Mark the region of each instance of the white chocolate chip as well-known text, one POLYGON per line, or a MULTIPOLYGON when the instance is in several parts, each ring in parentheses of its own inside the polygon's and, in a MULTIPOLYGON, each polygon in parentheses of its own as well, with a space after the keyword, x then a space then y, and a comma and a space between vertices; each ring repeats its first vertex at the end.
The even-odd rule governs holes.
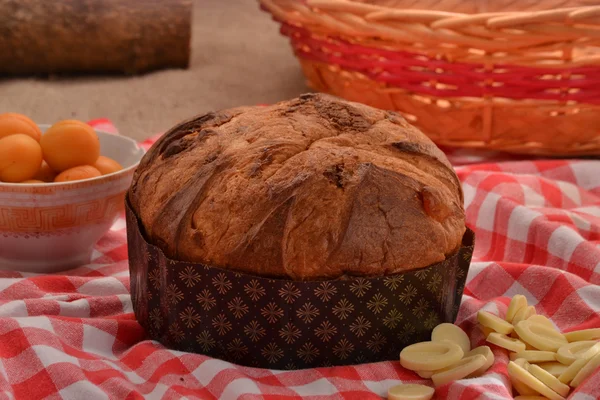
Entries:
POLYGON ((521 358, 516 358, 518 359, 514 360, 515 363, 526 370, 527 370, 529 364, 528 364, 526 360, 521 358))
POLYGON ((567 343, 567 341, 561 333, 542 325, 529 322, 531 321, 524 320, 516 324, 515 329, 521 340, 540 350, 551 351, 556 351, 563 345, 567 343))
POLYGON ((498 346, 503 348, 517 353, 525 350, 525 344, 521 341, 496 332, 495 332, 488 335, 487 341, 498 346))
POLYGON ((541 363, 537 364, 539 367, 545 370, 554 376, 558 378, 568 367, 567 365, 562 364, 559 362, 543 362, 545 363, 541 363))
POLYGON ((510 334, 513 330, 513 325, 498 317, 488 312, 484 311, 479 311, 477 317, 480 324, 493 330, 498 333, 506 335, 510 334))
POLYGON ((569 332, 564 334, 564 335, 569 342, 582 341, 591 340, 595 340, 600 339, 600 328, 595 328, 593 329, 588 329, 569 332))
POLYGON ((531 316, 526 320, 534 323, 538 323, 538 324, 546 326, 552 329, 556 330, 556 328, 552 322, 546 317, 542 315, 536 314, 531 316))
POLYGON ((522 358, 531 363, 547 362, 552 361, 556 361, 556 353, 548 351, 530 350, 526 350, 512 355, 510 355, 512 361, 518 358, 522 358))
POLYGON ((519 310, 528 306, 527 300, 525 296, 521 295, 515 295, 511 300, 508 307, 506 314, 506 318, 505 318, 507 322, 512 323, 513 319, 515 315, 519 310))
POLYGON ((576 375, 571 382, 569 386, 576 388, 600 366, 600 354, 596 354, 593 358, 590 359, 576 375))
POLYGON ((431 335, 431 340, 435 342, 440 341, 448 340, 460 346, 464 353, 470 352, 471 348, 470 340, 467 334, 459 327, 453 324, 447 323, 442 323, 434 328, 431 335))
POLYGON ((401 384, 403 385, 392 386, 388 391, 388 400, 429 400, 433 397, 435 390, 432 388, 424 385, 416 384, 401 384))
POLYGON ((448 341, 442 342, 423 342, 414 344, 404 348, 400 354, 400 362, 402 366, 410 370, 419 371, 435 371, 449 366, 457 362, 463 357, 464 353, 458 345, 448 341))
POLYGON ((490 333, 495 332, 493 329, 486 327, 482 325, 479 325, 479 327, 485 338, 487 338, 487 335, 488 337, 490 333))
POLYGON ((559 381, 565 384, 570 384, 573 379, 586 364, 590 360, 582 358, 577 360, 570 365, 568 367, 562 374, 558 377, 559 381))
POLYGON ((435 372, 436 371, 415 371, 416 374, 420 377, 424 379, 430 379, 431 377, 435 372))
POLYGON ((527 369, 528 372, 532 374, 535 378, 539 379, 541 382, 560 395, 564 397, 568 396, 570 390, 569 386, 568 386, 561 382, 555 377, 543 369, 538 366, 534 364, 530 364, 527 369))
POLYGON ((556 359, 563 364, 570 365, 583 355, 591 348, 598 343, 594 341, 579 341, 569 343, 562 346, 558 349, 556 355, 556 359))
POLYGON ((528 386, 521 382, 511 377, 511 382, 514 388, 520 395, 527 396, 532 396, 539 395, 539 393, 532 389, 528 386))
POLYGON ((479 376, 486 372, 493 364, 495 359, 494 355, 489 346, 480 346, 473 349, 465 354, 465 358, 477 355, 483 355, 486 359, 486 363, 479 369, 469 376, 472 377, 479 376))
POLYGON ((508 365, 508 372, 511 377, 523 383, 539 393, 544 396, 551 400, 564 400, 564 397, 560 395, 552 390, 529 372, 512 361, 510 361, 508 365))
POLYGON ((512 321, 513 326, 517 324, 521 321, 522 321, 526 320, 536 314, 535 307, 531 306, 528 306, 519 310, 518 310, 514 317, 512 321))
POLYGON ((485 356, 481 355, 476 355, 466 358, 464 358, 451 368, 445 371, 434 374, 431 379, 436 387, 443 385, 452 381, 462 379, 478 370, 485 365, 487 361, 485 356))

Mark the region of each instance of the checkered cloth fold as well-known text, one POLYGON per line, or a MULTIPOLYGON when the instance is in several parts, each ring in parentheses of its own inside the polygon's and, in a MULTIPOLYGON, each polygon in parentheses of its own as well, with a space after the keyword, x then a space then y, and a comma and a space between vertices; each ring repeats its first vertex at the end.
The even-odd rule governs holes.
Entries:
MULTIPOLYGON (((92 263, 63 273, 47 275, 0 271, 0 399, 192 399, 380 399, 390 386, 407 382, 431 384, 394 362, 293 371, 274 371, 241 367, 201 355, 171 351, 154 342, 145 340, 145 333, 135 320, 130 299, 125 224, 122 217, 97 245, 92 263)), ((463 183, 468 225, 477 233, 477 244, 457 322, 470 335, 473 346, 484 344, 484 339, 476 325, 476 312, 483 309, 504 316, 511 295, 523 293, 540 314, 546 315, 563 331, 600 327, 600 223, 600 161, 522 160, 504 162, 496 154, 486 162, 462 151, 449 154, 463 183)), ((511 399, 511 388, 507 374, 508 352, 494 347, 495 363, 483 377, 453 382, 436 390, 436 399, 511 399)), ((600 399, 600 370, 596 372, 571 395, 574 400, 600 399)), ((115 131, 108 120, 97 120, 90 123, 99 129, 115 131)), ((143 143, 150 146, 152 139, 143 143)))

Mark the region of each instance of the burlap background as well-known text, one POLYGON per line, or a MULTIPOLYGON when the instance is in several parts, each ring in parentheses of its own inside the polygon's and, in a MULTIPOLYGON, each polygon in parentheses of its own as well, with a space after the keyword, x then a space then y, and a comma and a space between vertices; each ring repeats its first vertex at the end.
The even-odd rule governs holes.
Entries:
POLYGON ((193 20, 191 69, 187 70, 167 70, 136 77, 95 77, 0 80, 0 113, 10 111, 24 113, 40 123, 49 123, 66 118, 88 120, 101 117, 110 119, 122 134, 140 139, 167 129, 181 120, 202 112, 234 106, 273 102, 293 97, 307 90, 302 74, 285 38, 279 36, 278 27, 267 13, 261 12, 255 0, 195 0, 193 20))

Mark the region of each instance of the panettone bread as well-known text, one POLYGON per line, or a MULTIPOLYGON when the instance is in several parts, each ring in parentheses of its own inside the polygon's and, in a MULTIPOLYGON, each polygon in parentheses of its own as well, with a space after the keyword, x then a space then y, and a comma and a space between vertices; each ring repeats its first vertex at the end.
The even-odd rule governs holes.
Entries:
POLYGON ((332 279, 347 275, 375 276, 424 267, 442 261, 460 247, 465 228, 462 190, 458 179, 445 156, 428 138, 397 114, 321 94, 307 94, 296 99, 265 107, 244 107, 203 115, 179 124, 163 136, 148 152, 137 169, 129 196, 130 204, 140 220, 148 240, 161 248, 172 259, 198 262, 257 275, 301 280, 332 279))

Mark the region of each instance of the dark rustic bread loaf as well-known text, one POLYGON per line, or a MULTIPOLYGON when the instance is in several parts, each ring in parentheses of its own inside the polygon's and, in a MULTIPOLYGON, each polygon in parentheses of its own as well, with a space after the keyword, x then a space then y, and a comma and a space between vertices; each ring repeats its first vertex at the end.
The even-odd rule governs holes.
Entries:
POLYGON ((335 278, 345 275, 375 276, 423 267, 442 261, 459 248, 465 228, 462 192, 460 183, 444 154, 426 137, 397 114, 319 94, 308 94, 295 99, 267 107, 245 107, 207 114, 180 124, 164 135, 147 153, 136 172, 129 196, 130 203, 140 218, 148 239, 174 259, 199 262, 252 274, 301 280, 335 278))

